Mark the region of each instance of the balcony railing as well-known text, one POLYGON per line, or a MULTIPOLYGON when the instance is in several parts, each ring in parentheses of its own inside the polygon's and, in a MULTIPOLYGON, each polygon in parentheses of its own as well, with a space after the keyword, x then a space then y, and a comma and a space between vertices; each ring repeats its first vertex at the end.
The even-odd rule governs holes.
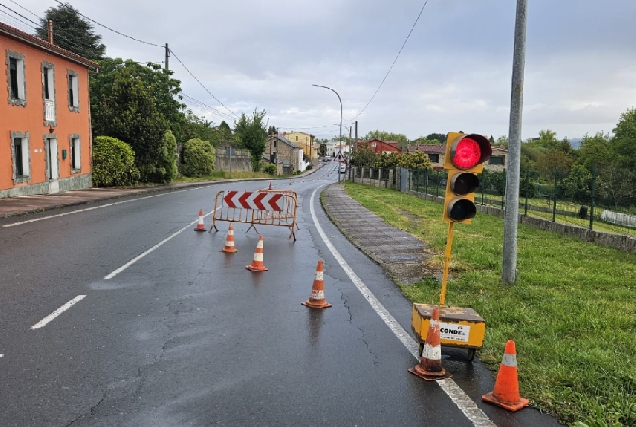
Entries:
POLYGON ((55 105, 53 100, 45 100, 45 120, 48 122, 54 122, 55 120, 55 105))

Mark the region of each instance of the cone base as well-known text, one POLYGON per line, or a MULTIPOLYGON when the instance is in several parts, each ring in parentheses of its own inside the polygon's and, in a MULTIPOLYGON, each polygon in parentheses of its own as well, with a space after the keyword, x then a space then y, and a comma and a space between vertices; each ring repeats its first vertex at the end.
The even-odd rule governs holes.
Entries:
POLYGON ((515 412, 530 404, 529 400, 524 398, 520 398, 519 402, 514 403, 506 402, 500 400, 496 398, 493 394, 493 392, 490 392, 485 395, 482 395, 482 401, 494 404, 510 411, 515 412))
POLYGON ((235 253, 239 251, 234 247, 230 247, 228 250, 228 248, 224 248, 221 250, 220 250, 221 252, 230 253, 235 253))
POLYGON ((265 266, 261 267, 250 265, 249 265, 245 268, 251 271, 268 271, 268 267, 267 269, 265 266))
POLYGON ((304 302, 301 302, 301 304, 311 308, 328 308, 333 306, 329 303, 324 300, 314 300, 310 299, 304 302))
POLYGON ((427 371, 421 368, 419 364, 413 368, 407 370, 410 372, 410 373, 428 381, 434 381, 449 378, 452 376, 446 373, 445 369, 443 368, 439 371, 427 371))
POLYGON ((207 230, 206 229, 205 227, 198 228, 200 227, 196 227, 194 230, 199 232, 203 232, 207 230))

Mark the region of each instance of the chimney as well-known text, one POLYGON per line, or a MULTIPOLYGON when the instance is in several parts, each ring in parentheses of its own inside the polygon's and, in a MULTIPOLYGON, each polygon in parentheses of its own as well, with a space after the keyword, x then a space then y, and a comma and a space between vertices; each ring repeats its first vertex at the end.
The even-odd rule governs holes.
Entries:
POLYGON ((52 20, 48 20, 48 40, 50 44, 53 44, 53 24, 52 20))

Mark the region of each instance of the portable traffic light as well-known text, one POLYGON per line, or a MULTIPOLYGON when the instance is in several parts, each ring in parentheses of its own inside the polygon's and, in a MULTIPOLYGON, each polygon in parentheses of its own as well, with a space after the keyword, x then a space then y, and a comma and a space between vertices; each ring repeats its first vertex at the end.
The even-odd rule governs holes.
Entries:
POLYGON ((491 157, 492 151, 491 145, 486 137, 474 134, 467 135, 462 133, 449 132, 447 140, 444 169, 448 170, 448 175, 443 215, 443 222, 456 222, 469 224, 476 213, 476 208, 474 202, 474 193, 479 186, 479 179, 477 175, 483 171, 483 163, 491 157))

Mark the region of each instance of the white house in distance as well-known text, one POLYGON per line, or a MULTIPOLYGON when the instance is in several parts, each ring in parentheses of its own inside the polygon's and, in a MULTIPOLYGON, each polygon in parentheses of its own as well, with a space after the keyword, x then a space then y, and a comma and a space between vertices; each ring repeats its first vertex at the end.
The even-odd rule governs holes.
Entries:
POLYGON ((348 154, 350 151, 350 146, 343 142, 335 141, 330 141, 326 143, 327 152, 327 156, 332 157, 338 156, 339 151, 343 156, 348 154))

